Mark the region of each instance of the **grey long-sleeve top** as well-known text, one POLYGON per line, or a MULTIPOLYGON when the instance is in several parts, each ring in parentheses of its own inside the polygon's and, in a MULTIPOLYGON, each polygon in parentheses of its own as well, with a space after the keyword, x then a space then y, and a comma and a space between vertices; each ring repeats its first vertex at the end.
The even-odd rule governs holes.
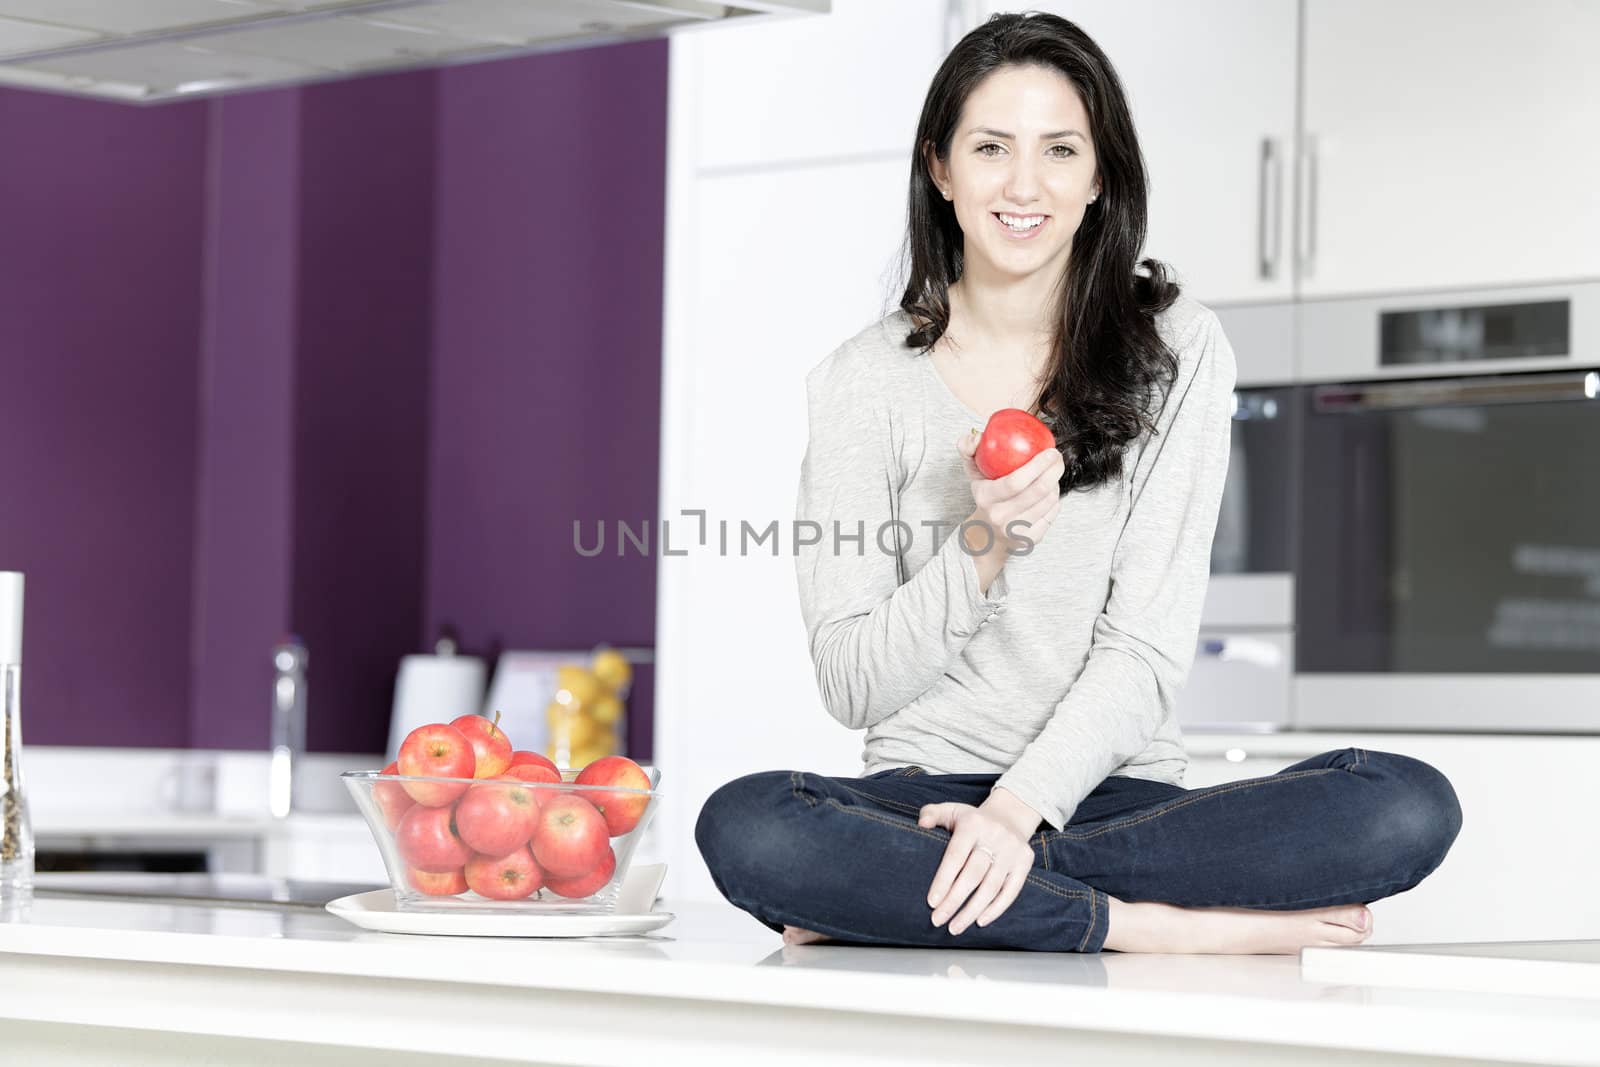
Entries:
POLYGON ((844 342, 806 375, 810 439, 801 465, 796 519, 818 523, 820 538, 810 546, 797 534, 795 559, 802 612, 823 705, 846 727, 866 730, 862 775, 914 764, 934 773, 990 773, 1058 830, 1104 777, 1118 775, 1182 784, 1187 759, 1174 707, 1194 658, 1212 545, 1228 463, 1236 360, 1212 311, 1183 296, 1157 319, 1160 332, 1181 359, 1177 379, 1151 406, 1159 432, 1130 444, 1121 477, 1066 496, 1051 527, 1028 555, 1011 555, 985 595, 955 525, 970 515, 974 502, 955 440, 986 419, 956 399, 927 357, 903 345, 912 320, 898 310, 844 342))

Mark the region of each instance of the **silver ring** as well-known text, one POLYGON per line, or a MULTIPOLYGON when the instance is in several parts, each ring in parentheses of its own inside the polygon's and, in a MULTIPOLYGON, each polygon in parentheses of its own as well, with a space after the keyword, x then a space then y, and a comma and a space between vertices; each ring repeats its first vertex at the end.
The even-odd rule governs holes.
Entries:
POLYGON ((990 858, 992 863, 997 860, 996 854, 986 846, 980 844, 975 846, 975 849, 986 853, 990 858))

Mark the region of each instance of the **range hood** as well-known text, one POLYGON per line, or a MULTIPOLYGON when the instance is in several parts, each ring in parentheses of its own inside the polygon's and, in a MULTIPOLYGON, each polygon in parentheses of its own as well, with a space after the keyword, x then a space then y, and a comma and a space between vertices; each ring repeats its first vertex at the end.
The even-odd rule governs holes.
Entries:
POLYGON ((733 4, 706 0, 0 0, 0 84, 140 103, 192 98, 247 89, 299 84, 385 71, 447 65, 660 36, 681 29, 749 18, 829 12, 832 0, 742 0, 733 4))

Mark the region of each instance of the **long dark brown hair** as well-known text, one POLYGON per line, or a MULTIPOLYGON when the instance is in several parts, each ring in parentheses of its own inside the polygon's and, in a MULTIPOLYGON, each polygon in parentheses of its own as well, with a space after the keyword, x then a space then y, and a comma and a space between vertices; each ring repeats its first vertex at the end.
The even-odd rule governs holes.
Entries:
POLYGON ((1064 278, 1057 284, 1056 337, 1038 407, 1067 463, 1060 489, 1086 489, 1122 475, 1124 449, 1146 429, 1154 432, 1151 401, 1175 379, 1179 360, 1159 335, 1155 316, 1175 302, 1180 288, 1161 262, 1149 258, 1137 263, 1147 229, 1147 173, 1124 92, 1108 57, 1077 25, 1057 15, 1031 13, 994 15, 957 43, 934 76, 919 119, 910 183, 906 257, 910 267, 900 306, 914 322, 905 346, 927 353, 950 325, 949 285, 963 273, 962 236, 953 205, 944 200, 928 170, 928 145, 948 165, 954 133, 967 98, 986 77, 1005 66, 1035 66, 1060 72, 1074 84, 1086 107, 1101 185, 1100 195, 1087 209, 1075 235, 1064 278))

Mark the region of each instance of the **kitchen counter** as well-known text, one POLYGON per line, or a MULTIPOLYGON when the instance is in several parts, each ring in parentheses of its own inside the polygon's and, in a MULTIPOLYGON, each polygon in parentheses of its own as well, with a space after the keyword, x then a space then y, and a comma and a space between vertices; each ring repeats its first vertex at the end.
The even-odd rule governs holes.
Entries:
POLYGON ((1600 1015, 1594 1000, 1442 992, 1302 981, 1297 957, 1042 953, 784 945, 772 932, 722 902, 661 903, 679 918, 652 935, 565 941, 400 936, 362 931, 322 912, 63 898, 42 892, 0 929, 0 1047, 30 1063, 69 1040, 79 1062, 160 1063, 183 1057, 244 1064, 292 1053, 301 1064, 343 1061, 351 1049, 384 1050, 384 1064, 529 1061, 592 1064, 708 1062, 964 1063, 1043 1062, 1071 1053, 1080 1062, 1238 1064, 1253 1054, 1316 1056, 1318 1063, 1418 1063, 1432 1057, 1508 1062, 1600 1065, 1600 1015))

